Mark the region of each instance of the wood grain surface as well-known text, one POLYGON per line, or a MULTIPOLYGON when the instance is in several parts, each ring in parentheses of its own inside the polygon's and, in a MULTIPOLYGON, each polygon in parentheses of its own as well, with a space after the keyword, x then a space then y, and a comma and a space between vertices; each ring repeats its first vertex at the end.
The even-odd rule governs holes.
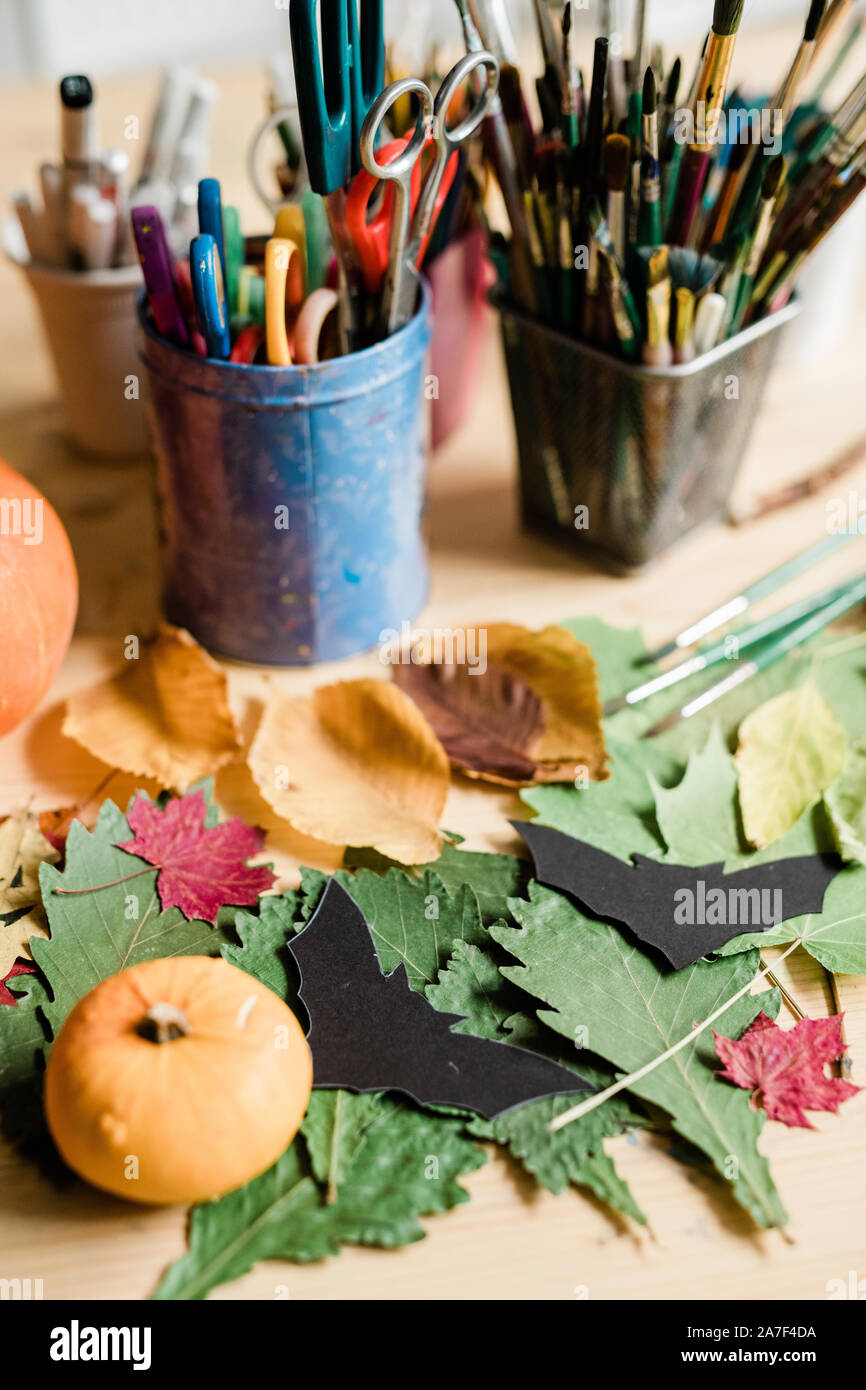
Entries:
MULTIPOLYGON (((352 1251, 314 1268, 267 1263, 212 1296, 222 1299, 364 1299, 822 1299, 830 1279, 866 1276, 866 1205, 863 1201, 866 1099, 859 1097, 838 1116, 818 1115, 814 1133, 768 1124, 761 1142, 792 1220, 789 1233, 759 1233, 720 1185, 680 1161, 659 1138, 640 1136, 613 1141, 608 1148, 652 1223, 649 1232, 628 1227, 576 1190, 556 1199, 529 1186, 512 1163, 499 1155, 467 1181, 471 1203, 427 1223, 429 1238, 402 1252, 352 1251)), ((419 621, 428 627, 501 619, 538 626, 579 614, 597 614, 616 624, 643 624, 649 640, 660 640, 823 533, 827 493, 741 530, 717 526, 687 540, 648 571, 626 580, 600 574, 566 551, 523 533, 518 523, 513 432, 495 324, 491 317, 481 389, 471 420, 431 463, 428 522, 433 561, 432 596, 419 621)), ((117 666, 126 634, 147 632, 158 615, 158 578, 149 463, 92 464, 69 450, 34 307, 14 268, 0 261, 0 453, 44 489, 68 527, 80 566, 82 593, 78 633, 56 685, 36 715, 0 745, 0 812, 30 802, 40 809, 78 803, 98 786, 108 770, 60 734, 63 699, 117 666)), ((6 1148, 0 1149, 0 1277, 41 1277, 46 1298, 139 1299, 148 1296, 164 1267, 184 1249, 184 1213, 126 1206, 81 1185, 57 1191, 6 1148)), ((744 463, 741 491, 765 490, 818 466, 864 432, 863 368, 866 340, 862 300, 851 337, 818 366, 778 368, 744 463)), ((53 86, 47 83, 0 91, 0 197, 35 176, 37 164, 55 151, 58 121, 53 86)), ((250 127, 263 110, 265 79, 259 72, 214 71, 223 89, 213 142, 226 199, 241 205, 247 229, 266 225, 244 181, 243 158, 250 127)), ((294 836, 262 802, 242 764, 219 775, 216 794, 225 811, 267 827, 269 850, 289 882, 299 862, 334 868, 340 853, 294 836)), ((443 819, 475 849, 516 849, 507 820, 521 805, 513 795, 456 780, 443 819)), ((386 673, 374 655, 309 672, 271 672, 228 666, 233 704, 247 734, 270 684, 295 693, 336 677, 386 673)), ((123 117, 150 110, 154 78, 150 75, 100 84, 103 141, 121 145, 123 117)), ((822 970, 799 953, 784 968, 784 977, 807 1011, 822 1016, 833 1009, 822 970)), ((866 989, 862 980, 841 981, 856 1078, 866 1076, 866 989)), ((756 38, 742 60, 756 72, 769 51, 776 67, 792 46, 793 28, 756 38)), ((122 805, 133 788, 132 779, 117 776, 108 789, 122 805)), ((866 468, 834 488, 866 490, 866 468)))

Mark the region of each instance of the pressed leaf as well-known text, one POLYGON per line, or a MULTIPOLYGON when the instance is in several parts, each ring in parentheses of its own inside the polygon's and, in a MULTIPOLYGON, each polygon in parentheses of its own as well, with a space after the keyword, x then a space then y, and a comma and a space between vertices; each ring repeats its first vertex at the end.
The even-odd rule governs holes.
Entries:
POLYGON ((0 980, 0 1006, 16 1007, 18 1001, 10 986, 10 982, 15 980, 19 976, 33 973, 34 967, 18 960, 11 968, 5 977, 0 980))
POLYGON ((67 703, 63 732, 104 762, 138 776, 153 777, 164 787, 184 790, 201 778, 211 775, 235 757, 242 743, 227 700, 227 675, 187 632, 162 623, 153 640, 143 645, 138 659, 129 660, 117 675, 87 690, 74 694, 67 703))
MULTIPOLYGON (((550 1007, 539 1012, 540 1020, 573 1041, 584 1029, 589 1047, 624 1073, 636 1071, 664 1053, 756 975, 758 953, 712 963, 701 961, 674 974, 662 972, 649 957, 630 944, 616 929, 587 919, 565 898, 539 886, 532 887, 530 903, 512 904, 520 930, 493 927, 491 935, 522 964, 502 967, 504 976, 550 1007)), ((712 1038, 705 1034, 631 1087, 635 1094, 668 1111, 678 1132, 708 1155, 740 1201, 762 1226, 782 1225, 786 1219, 767 1164, 756 1148, 765 1117, 751 1108, 745 1094, 718 1086, 713 1064, 712 1038), (733 1179, 731 1157, 738 1159, 733 1179)), ((759 1001, 745 997, 732 1006, 725 1022, 735 1034, 741 1032, 761 1009, 759 1001)))
POLYGON ((845 860, 866 864, 866 742, 861 742, 851 749, 839 779, 825 794, 825 802, 833 828, 835 840, 840 854, 845 860))
POLYGON ((719 951, 719 955, 730 956, 757 948, 786 945, 800 937, 805 950, 832 974, 866 975, 866 868, 852 866, 843 870, 829 887, 821 914, 812 914, 771 927, 760 933, 747 933, 737 937, 719 951))
POLYGON ((306 1143, 313 1172, 319 1183, 325 1185, 328 1204, 337 1200, 340 1187, 370 1130, 391 1112, 381 1105, 381 1094, 355 1094, 340 1090, 314 1091, 301 1128, 306 1143))
POLYGON ((6 977, 19 957, 31 958, 31 951, 28 944, 31 937, 45 938, 48 934, 39 885, 39 867, 44 862, 52 863, 60 857, 57 851, 41 832, 38 815, 26 810, 21 810, 5 818, 0 824, 0 981, 6 977))
POLYGON ((208 825, 208 808, 203 791, 197 790, 158 806, 142 795, 135 798, 128 812, 128 822, 135 835, 118 847, 158 868, 157 887, 163 909, 179 907, 185 916, 215 923, 221 907, 254 905, 260 895, 272 887, 276 877, 267 866, 248 866, 246 861, 264 848, 264 835, 237 818, 208 825))
MULTIPOLYGON (((424 1238, 419 1216, 447 1210, 469 1198, 458 1178, 482 1166, 486 1157, 477 1144, 462 1136, 462 1121, 422 1114, 383 1096, 375 1101, 382 1118, 343 1147, 337 1158, 339 1179, 332 1202, 313 1178, 302 1138, 267 1173, 217 1201, 196 1207, 190 1216, 189 1251, 172 1265, 153 1297, 159 1300, 202 1300, 213 1287, 244 1274, 260 1259, 313 1262, 338 1253, 342 1244, 395 1248, 424 1238)), ((317 1166, 325 1164, 328 1152, 327 1122, 322 1116, 314 1141, 317 1166)), ((345 1096, 344 1105, 366 1104, 370 1098, 345 1096)))
MULTIPOLYGON (((578 773, 597 781, 606 777, 606 758, 597 675, 592 650, 564 628, 552 626, 538 633, 512 624, 494 624, 478 630, 472 650, 484 651, 484 662, 471 665, 464 661, 412 661, 396 665, 396 680, 421 707, 455 765, 468 774, 512 786, 532 782, 573 782, 578 773)), ((470 650, 470 632, 463 639, 470 650)), ((464 643, 454 642, 459 655, 464 643)))
POLYGON ((438 826, 449 788, 448 758, 423 716, 402 692, 386 682, 363 680, 321 687, 309 698, 273 697, 267 705, 249 753, 249 768, 267 803, 297 830, 329 843, 371 847, 402 864, 422 863, 437 858, 442 841, 438 826))
POLYGON ((510 785, 575 777, 573 763, 564 772, 560 767, 540 765, 531 754, 543 736, 547 715, 546 706, 527 684, 500 666, 488 663, 483 672, 460 664, 405 664, 394 668, 397 685, 412 699, 430 723, 453 764, 467 775, 510 785))
MULTIPOLYGON (((468 884, 461 885, 452 897, 434 869, 426 870, 420 878, 411 878, 397 868, 381 876, 367 869, 353 875, 341 870, 332 877, 355 900, 364 915, 384 975, 390 975, 400 964, 404 965, 409 985, 418 992, 434 981, 458 942, 486 944, 488 940, 474 891, 468 884)), ((304 924, 312 917, 331 878, 317 870, 302 869, 304 924)))
POLYGON ((740 727, 736 764, 739 772, 740 801, 747 840, 760 848, 772 844, 788 831, 812 803, 836 780, 843 768, 848 743, 845 732, 813 681, 807 681, 800 687, 775 698, 752 712, 740 727))
POLYGON ((286 950, 286 942, 295 931, 302 929, 305 924, 301 914, 300 894, 290 891, 279 897, 265 896, 260 900, 258 916, 242 911, 234 917, 234 927, 241 944, 230 943, 223 946, 221 953, 225 959, 256 978, 294 1008, 295 1004, 294 971, 290 974, 291 967, 286 950))
MULTIPOLYGON (((626 1098, 616 1098, 555 1135, 548 1130, 550 1119, 568 1109, 575 1099, 565 1096, 538 1101, 486 1122, 475 1116, 468 1124, 468 1131, 478 1137, 502 1143, 540 1183, 553 1193, 561 1193, 569 1183, 590 1188, 596 1195, 643 1224, 645 1218, 603 1148, 603 1139, 623 1133, 640 1123, 626 1098)), ((493 1040, 512 1042, 548 1056, 564 1065, 579 1065, 586 1078, 603 1083, 604 1079, 569 1045, 565 1045, 556 1034, 516 1011, 528 1006, 527 996, 500 973, 499 964, 509 958, 491 941, 487 952, 467 942, 458 942, 446 969, 441 971, 437 982, 427 987, 426 996, 436 1009, 465 1016, 455 1029, 493 1040)))
MULTIPOLYGON (((131 832, 126 818, 111 801, 104 803, 93 833, 74 821, 68 836, 66 862, 63 872, 45 864, 39 876, 51 933, 50 941, 34 940, 34 959, 48 982, 53 998, 44 1011, 55 1035, 72 1007, 88 991, 119 970, 143 961, 177 955, 218 955, 234 916, 231 909, 223 909, 217 929, 200 920, 187 920, 177 907, 162 912, 157 887, 158 869, 118 848, 118 841, 129 840, 131 832), (138 870, 144 871, 132 879, 127 877, 138 870)), ((207 814, 213 820, 219 813, 213 806, 207 814)))
POLYGON ((792 1127, 813 1128, 805 1112, 809 1109, 838 1113, 839 1105, 861 1089, 843 1079, 825 1076, 825 1066, 843 1056, 847 1049, 842 1037, 842 1016, 814 1020, 802 1017, 791 1029, 783 1030, 762 1012, 737 1042, 715 1034, 717 1052, 725 1067, 721 1077, 751 1092, 753 1104, 762 1108, 770 1118, 792 1127))
POLYGON ((555 787, 533 788, 522 793, 522 800, 532 807, 541 823, 562 831, 628 861, 635 852, 650 857, 661 857, 664 842, 658 828, 650 772, 656 784, 666 786, 676 779, 680 766, 648 740, 632 744, 613 739, 608 743, 613 768, 609 780, 578 788, 555 787))
MULTIPOLYGON (((530 863, 513 855, 468 851, 459 846, 446 842, 438 859, 431 863, 412 866, 403 871, 408 879, 420 882, 425 872, 432 869, 450 897, 456 897, 465 885, 471 888, 478 902, 482 923, 486 927, 508 914, 508 898, 524 896, 531 873, 530 863)), ((372 851, 348 849, 343 860, 347 870, 371 869, 382 876, 395 866, 394 862, 372 851)))

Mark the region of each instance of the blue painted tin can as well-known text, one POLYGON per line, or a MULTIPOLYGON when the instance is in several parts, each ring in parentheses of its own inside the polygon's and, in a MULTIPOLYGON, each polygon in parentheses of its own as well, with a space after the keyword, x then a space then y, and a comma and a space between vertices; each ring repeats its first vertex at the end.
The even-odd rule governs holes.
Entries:
POLYGON ((425 365, 431 337, 430 297, 426 286, 416 318, 391 338, 350 356, 311 366, 273 367, 235 364, 197 357, 159 338, 139 301, 139 351, 150 385, 150 418, 156 456, 166 615, 216 654, 250 663, 292 667, 344 658, 376 646, 383 630, 416 618, 427 596, 429 573, 421 527, 429 433, 429 412, 424 389, 425 365))

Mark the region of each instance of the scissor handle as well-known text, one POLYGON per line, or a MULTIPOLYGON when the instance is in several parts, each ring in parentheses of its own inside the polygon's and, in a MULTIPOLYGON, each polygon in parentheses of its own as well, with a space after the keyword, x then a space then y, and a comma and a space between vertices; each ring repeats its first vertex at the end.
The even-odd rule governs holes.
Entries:
MULTIPOLYGON (((372 218, 368 216, 370 203, 380 184, 379 176, 364 168, 355 176, 346 200, 345 213, 347 226, 357 250, 367 289, 370 293, 378 293, 387 274, 392 217, 394 213, 394 189, 388 186, 380 207, 372 218)), ((411 137, 404 136, 380 148, 376 154, 376 163, 388 166, 405 152, 411 137)), ((410 173, 411 205, 414 209, 420 192, 421 167, 418 159, 410 173)))
POLYGON ((419 79, 407 78, 390 84, 371 104, 362 128, 360 140, 360 153, 363 167, 373 178, 400 183, 408 183, 431 133, 435 107, 433 96, 426 84, 419 79), (412 137, 407 140, 402 154, 384 164, 378 159, 376 147, 380 129, 392 108, 405 96, 410 94, 420 97, 421 108, 412 137))
POLYGON ((385 85, 384 0, 361 0, 360 13, 360 34, 358 28, 358 14, 354 0, 347 0, 349 20, 349 36, 353 51, 353 60, 350 64, 352 85, 352 176, 360 171, 360 135, 368 110, 385 85), (360 61, 355 61, 356 55, 360 55, 360 61))
POLYGON ((419 243, 429 235, 440 196, 442 184, 449 161, 478 129, 489 114, 498 93, 499 77, 499 65, 497 59, 487 50, 466 54, 444 79, 436 96, 430 130, 437 152, 420 197, 413 226, 413 242, 419 243), (487 80, 484 90, 477 98, 467 116, 455 127, 449 128, 447 124, 448 112, 452 103, 468 79, 482 68, 487 71, 487 80))
POLYGON ((439 89, 435 100, 432 132, 435 142, 447 146, 449 155, 473 135, 490 113, 490 109, 498 93, 500 64, 493 54, 486 50, 466 54, 445 77, 439 89), (452 103, 467 80, 482 67, 487 70, 487 82, 483 93, 477 98, 467 116, 454 128, 447 127, 447 115, 452 103))
POLYGON ((384 33, 383 0, 361 0, 360 30, 355 0, 324 0, 321 20, 322 42, 320 51, 318 24, 318 0, 291 0, 289 15, 295 76, 302 134, 311 187, 323 196, 338 190, 360 169, 359 134, 373 91, 380 91, 384 75, 384 33))

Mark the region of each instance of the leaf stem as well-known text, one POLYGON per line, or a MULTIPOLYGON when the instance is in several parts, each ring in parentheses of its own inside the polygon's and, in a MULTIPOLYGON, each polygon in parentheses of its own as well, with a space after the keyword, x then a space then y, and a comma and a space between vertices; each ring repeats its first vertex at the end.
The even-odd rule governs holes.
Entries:
POLYGON ((740 999, 750 992, 757 980, 768 977, 774 968, 791 954, 803 941, 799 936, 777 960, 772 968, 767 967, 676 1044, 641 1068, 621 1078, 614 1084, 560 1115, 548 1125, 549 1132, 556 1132, 602 1105, 605 1101, 641 1080, 661 1065, 672 1058, 691 1043, 740 999))
POLYGON ((77 889, 55 888, 51 891, 59 895, 75 895, 94 892, 121 884, 144 874, 154 872, 160 866, 151 865, 118 879, 99 885, 95 885, 77 889))

